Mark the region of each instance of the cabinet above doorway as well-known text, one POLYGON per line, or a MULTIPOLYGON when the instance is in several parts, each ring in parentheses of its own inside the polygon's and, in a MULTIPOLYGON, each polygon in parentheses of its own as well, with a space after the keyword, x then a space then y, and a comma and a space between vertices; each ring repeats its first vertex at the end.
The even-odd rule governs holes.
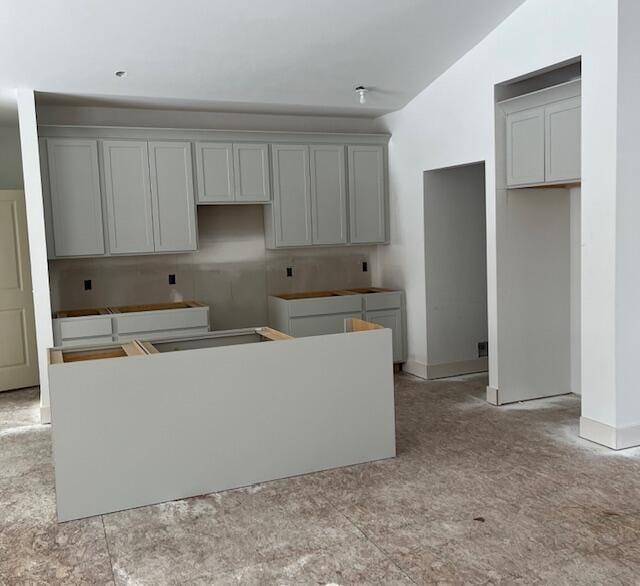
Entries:
POLYGON ((577 183, 581 178, 581 85, 579 80, 564 84, 507 100, 499 103, 505 115, 506 127, 506 184, 508 188, 514 188, 577 183))
POLYGON ((285 248, 379 244, 388 242, 387 144, 390 136, 379 134, 343 134, 154 129, 110 127, 44 126, 39 128, 43 191, 46 219, 48 258, 62 258, 190 252, 198 249, 196 211, 198 205, 258 204, 264 207, 265 241, 267 248, 285 248))

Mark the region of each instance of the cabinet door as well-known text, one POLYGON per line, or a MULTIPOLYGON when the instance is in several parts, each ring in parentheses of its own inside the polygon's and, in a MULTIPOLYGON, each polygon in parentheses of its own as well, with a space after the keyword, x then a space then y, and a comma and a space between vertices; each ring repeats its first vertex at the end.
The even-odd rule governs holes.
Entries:
POLYGON ((506 116, 507 130, 507 185, 512 186, 541 183, 545 182, 545 137, 544 108, 536 108, 510 114, 506 116))
POLYGON ((197 246, 195 211, 190 143, 186 142, 149 142, 150 162, 155 248, 157 252, 195 250, 197 246))
POLYGON ((310 147, 310 171, 312 214, 312 223, 313 243, 318 245, 337 244, 343 244, 347 242, 346 209, 346 191, 344 145, 317 145, 310 147))
POLYGON ((365 320, 369 322, 377 324, 392 330, 393 340, 393 363, 404 362, 404 337, 402 317, 402 312, 399 308, 395 310, 378 310, 366 312, 365 320))
POLYGON ((235 200, 239 202, 266 202, 270 200, 270 194, 268 156, 268 144, 247 144, 241 143, 233 145, 235 177, 235 200))
POLYGON ((109 243, 109 251, 114 254, 139 253, 154 252, 154 244, 153 223, 149 177, 148 142, 117 140, 109 140, 102 143, 103 151, 105 194, 109 243))
POLYGON ((275 230, 275 246, 302 246, 312 244, 310 183, 309 172, 309 148, 305 145, 272 145, 272 154, 274 197, 273 206, 275 230))
POLYGON ((383 150, 382 146, 349 145, 348 149, 350 220, 350 242, 362 244, 384 242, 386 238, 386 197, 383 150))
POLYGON ((97 140, 59 139, 47 139, 51 217, 55 253, 55 257, 72 256, 88 256, 104 254, 104 241, 101 198, 99 178, 97 144, 97 140))
POLYGON ((196 154, 196 168, 198 203, 226 203, 233 202, 235 195, 234 160, 233 145, 229 143, 205 143, 199 142, 195 144, 196 154))
POLYGON ((575 181, 580 179, 581 171, 580 167, 581 163, 581 102, 580 97, 574 97, 548 105, 545 110, 545 155, 546 159, 545 178, 546 182, 554 182, 571 180, 575 181))

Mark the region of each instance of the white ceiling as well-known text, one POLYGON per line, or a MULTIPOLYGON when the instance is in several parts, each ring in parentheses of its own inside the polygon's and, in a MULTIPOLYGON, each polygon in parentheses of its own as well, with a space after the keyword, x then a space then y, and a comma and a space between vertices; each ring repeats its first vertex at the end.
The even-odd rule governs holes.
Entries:
MULTIPOLYGON (((92 103, 218 110, 374 116, 400 108, 484 37, 525 0, 3 0, 0 42, 0 119, 8 120, 15 108, 12 88, 23 87, 66 96, 61 103, 77 101, 77 96, 92 96, 92 103), (353 90, 359 83, 372 88, 367 104, 361 107, 353 90), (114 77, 115 70, 127 70, 127 77, 114 77)), ((62 101, 48 97, 49 103, 62 101)))

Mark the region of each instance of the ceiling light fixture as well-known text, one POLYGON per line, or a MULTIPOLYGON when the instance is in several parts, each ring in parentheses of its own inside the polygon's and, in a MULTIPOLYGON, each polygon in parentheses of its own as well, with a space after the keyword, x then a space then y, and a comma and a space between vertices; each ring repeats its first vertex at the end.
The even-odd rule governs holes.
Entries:
POLYGON ((370 91, 365 87, 360 85, 355 88, 355 91, 358 95, 360 104, 365 104, 366 100, 366 94, 370 91))
POLYGON ((119 78, 122 78, 126 76, 127 74, 127 72, 123 70, 119 70, 115 72, 115 76, 119 78))

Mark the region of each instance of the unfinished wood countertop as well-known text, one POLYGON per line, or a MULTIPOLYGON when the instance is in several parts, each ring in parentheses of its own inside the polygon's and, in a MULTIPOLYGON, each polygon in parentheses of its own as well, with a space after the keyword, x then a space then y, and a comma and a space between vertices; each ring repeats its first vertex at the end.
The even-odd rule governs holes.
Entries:
POLYGON ((125 305, 121 306, 83 309, 61 310, 55 313, 55 318, 89 317, 94 316, 116 314, 155 311, 178 309, 186 309, 198 307, 204 307, 204 304, 196 301, 183 301, 179 302, 171 302, 150 304, 130 305, 125 305))

